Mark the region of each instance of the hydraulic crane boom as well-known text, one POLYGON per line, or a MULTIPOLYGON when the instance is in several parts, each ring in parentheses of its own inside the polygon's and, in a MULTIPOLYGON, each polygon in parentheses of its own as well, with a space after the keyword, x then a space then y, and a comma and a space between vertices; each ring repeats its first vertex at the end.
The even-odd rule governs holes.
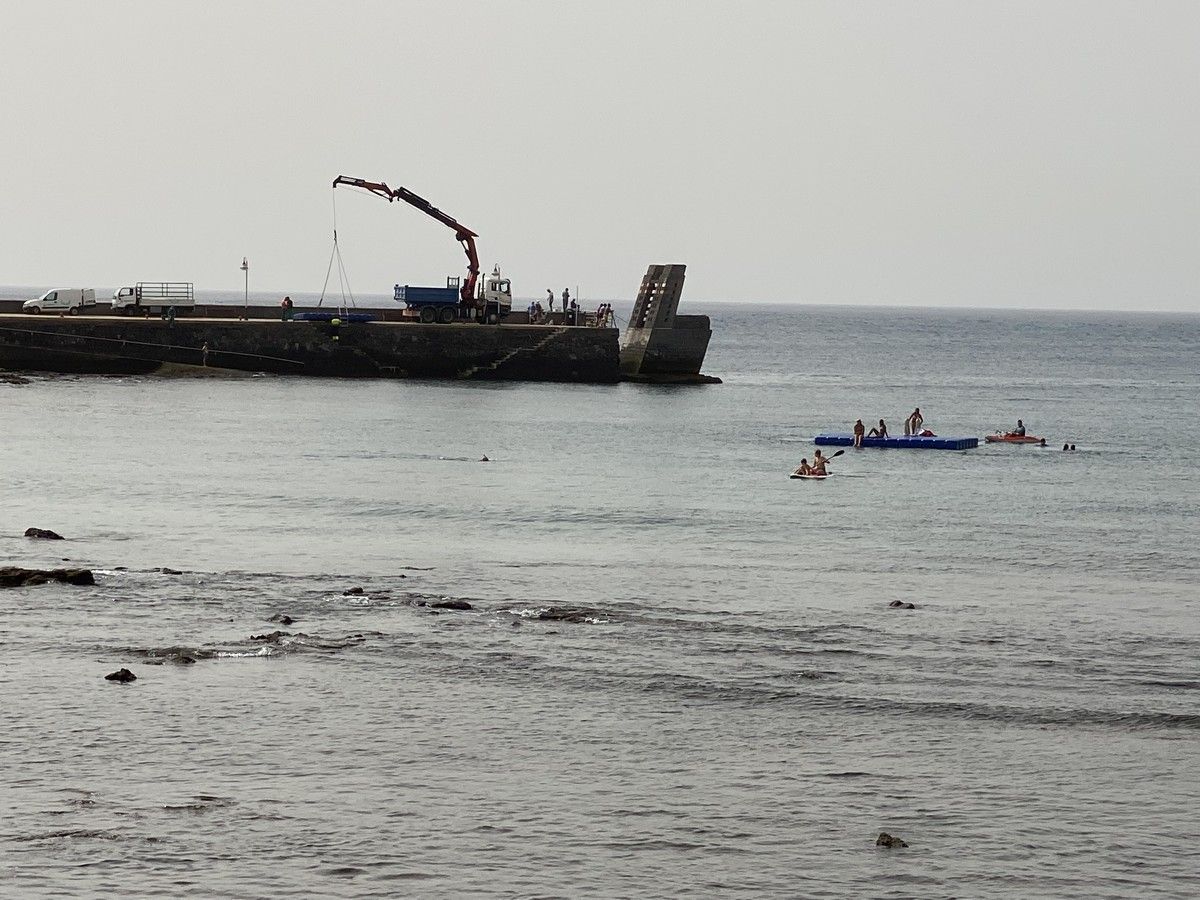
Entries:
POLYGON ((463 303, 468 305, 475 304, 475 289, 480 270, 475 241, 477 234, 431 204, 426 200, 403 187, 393 189, 381 182, 372 182, 362 179, 338 175, 333 182, 333 187, 344 185, 364 189, 391 202, 400 199, 454 230, 456 238, 462 245, 468 259, 468 276, 460 291, 460 296, 463 303))

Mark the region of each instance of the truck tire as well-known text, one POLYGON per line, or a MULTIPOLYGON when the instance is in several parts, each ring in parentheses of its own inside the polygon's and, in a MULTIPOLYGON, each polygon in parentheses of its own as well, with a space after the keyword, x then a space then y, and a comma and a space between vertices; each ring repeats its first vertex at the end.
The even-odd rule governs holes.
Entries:
POLYGON ((127 305, 122 308, 122 314, 126 316, 131 316, 133 313, 133 308, 131 305, 127 305))
POLYGON ((433 307, 427 306, 420 309, 420 322, 427 324, 431 324, 435 322, 437 318, 437 310, 433 307))
POLYGON ((439 322, 443 324, 449 324, 453 322, 455 318, 455 313, 453 307, 444 307, 439 311, 438 318, 439 322))
POLYGON ((77 316, 79 313, 79 307, 70 307, 68 310, 69 315, 73 316, 77 316))
POLYGON ((486 324, 491 325, 497 325, 499 321, 498 314, 494 312, 487 314, 486 320, 486 324))
POLYGON ((40 314, 42 308, 35 306, 30 308, 29 313, 35 315, 40 314))

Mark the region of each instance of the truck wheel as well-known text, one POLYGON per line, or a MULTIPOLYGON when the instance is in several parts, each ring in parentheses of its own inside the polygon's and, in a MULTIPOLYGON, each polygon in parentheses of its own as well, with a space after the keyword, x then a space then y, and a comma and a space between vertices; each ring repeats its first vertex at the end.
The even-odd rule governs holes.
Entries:
POLYGON ((489 313, 486 319, 486 323, 490 325, 494 325, 498 324, 499 320, 498 314, 494 313, 489 313))
POLYGON ((450 307, 445 307, 439 312, 438 319, 443 324, 448 324, 454 321, 455 317, 454 309, 450 307))
POLYGON ((122 308, 122 314, 126 316, 131 316, 133 313, 133 307, 128 305, 122 308))
POLYGON ((77 316, 79 313, 79 307, 71 307, 68 311, 69 315, 73 316, 77 316))
POLYGON ((431 324, 435 322, 437 317, 437 311, 434 307, 426 306, 421 309, 420 314, 420 322, 427 324, 431 324))
POLYGON ((41 310, 40 307, 34 306, 29 309, 29 313, 35 315, 40 314, 41 310))

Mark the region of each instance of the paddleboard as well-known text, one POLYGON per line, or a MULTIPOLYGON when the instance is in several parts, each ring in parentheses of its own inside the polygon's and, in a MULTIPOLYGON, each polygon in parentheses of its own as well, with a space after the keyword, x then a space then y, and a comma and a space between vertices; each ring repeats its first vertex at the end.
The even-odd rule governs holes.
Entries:
POLYGON ((832 477, 832 472, 825 475, 804 475, 793 473, 789 477, 793 479, 818 480, 823 480, 829 477, 832 477))

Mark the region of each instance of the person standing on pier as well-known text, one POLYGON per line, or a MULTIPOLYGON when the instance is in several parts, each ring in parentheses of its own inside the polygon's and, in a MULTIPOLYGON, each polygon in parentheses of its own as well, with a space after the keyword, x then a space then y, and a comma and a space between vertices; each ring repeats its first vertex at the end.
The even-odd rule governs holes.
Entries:
POLYGON ((564 288, 562 292, 562 307, 564 314, 567 312, 570 302, 570 296, 568 288, 564 288))
POLYGON ((555 295, 551 289, 547 289, 547 293, 548 295, 547 299, 548 309, 551 314, 553 313, 553 307, 555 300, 555 295))

